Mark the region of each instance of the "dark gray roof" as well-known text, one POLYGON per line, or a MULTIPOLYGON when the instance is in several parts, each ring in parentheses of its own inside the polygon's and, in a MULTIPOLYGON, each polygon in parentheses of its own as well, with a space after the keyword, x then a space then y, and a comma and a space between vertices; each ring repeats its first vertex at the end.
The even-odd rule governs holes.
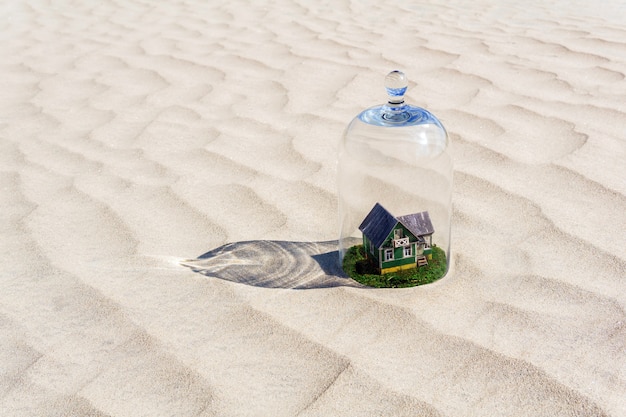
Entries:
POLYGON ((433 234, 434 230, 431 220, 427 211, 403 216, 396 218, 381 205, 377 202, 358 228, 377 248, 380 248, 384 241, 394 228, 398 222, 402 223, 409 231, 419 239, 421 236, 433 234))
POLYGON ((389 234, 398 222, 398 220, 381 205, 377 202, 375 205, 363 221, 359 227, 360 231, 378 248, 382 245, 389 234))
POLYGON ((397 220, 405 226, 412 233, 416 236, 420 236, 429 235, 434 233, 434 229, 428 213, 427 211, 403 216, 397 218, 397 220))

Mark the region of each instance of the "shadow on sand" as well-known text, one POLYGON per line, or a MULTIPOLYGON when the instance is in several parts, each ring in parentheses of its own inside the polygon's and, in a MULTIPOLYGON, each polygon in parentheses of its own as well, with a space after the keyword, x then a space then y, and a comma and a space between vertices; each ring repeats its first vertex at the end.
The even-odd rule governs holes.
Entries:
POLYGON ((362 285, 348 277, 339 266, 337 247, 337 241, 317 242, 301 242, 254 240, 227 244, 206 253, 195 259, 184 260, 181 264, 203 275, 254 286, 271 288, 309 289, 335 287, 339 286, 362 287, 362 285))

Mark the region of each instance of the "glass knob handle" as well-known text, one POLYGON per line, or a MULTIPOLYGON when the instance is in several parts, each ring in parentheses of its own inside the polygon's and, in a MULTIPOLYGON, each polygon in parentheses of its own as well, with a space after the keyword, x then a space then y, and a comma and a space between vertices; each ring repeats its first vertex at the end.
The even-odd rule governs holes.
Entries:
POLYGON ((404 95, 406 91, 408 86, 408 82, 407 78, 404 73, 400 71, 394 70, 387 75, 385 79, 385 86, 389 99, 389 104, 396 105, 404 103, 404 95))

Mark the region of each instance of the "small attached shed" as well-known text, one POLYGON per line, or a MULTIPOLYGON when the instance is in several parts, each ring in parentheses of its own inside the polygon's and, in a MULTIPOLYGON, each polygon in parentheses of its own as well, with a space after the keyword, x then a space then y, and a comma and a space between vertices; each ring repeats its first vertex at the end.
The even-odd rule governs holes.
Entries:
POLYGON ((427 211, 403 216, 396 218, 377 202, 358 228, 363 233, 363 244, 366 254, 377 264, 381 274, 392 272, 399 270, 428 265, 428 259, 432 259, 432 236, 434 229, 427 211))

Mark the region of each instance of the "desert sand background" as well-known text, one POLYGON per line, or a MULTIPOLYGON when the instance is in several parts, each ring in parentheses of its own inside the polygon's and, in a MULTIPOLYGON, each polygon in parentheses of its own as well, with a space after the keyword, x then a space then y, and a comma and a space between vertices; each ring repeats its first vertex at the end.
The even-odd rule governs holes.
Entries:
POLYGON ((7 0, 0 7, 0 416, 21 416, 626 416, 626 8, 621 1, 352 1, 34 1, 7 0), (410 289, 370 290, 340 276, 330 261, 337 237, 336 150, 344 127, 361 109, 384 101, 383 78, 392 69, 404 70, 411 82, 407 100, 434 112, 449 130, 455 163, 452 273, 436 284, 410 289))

